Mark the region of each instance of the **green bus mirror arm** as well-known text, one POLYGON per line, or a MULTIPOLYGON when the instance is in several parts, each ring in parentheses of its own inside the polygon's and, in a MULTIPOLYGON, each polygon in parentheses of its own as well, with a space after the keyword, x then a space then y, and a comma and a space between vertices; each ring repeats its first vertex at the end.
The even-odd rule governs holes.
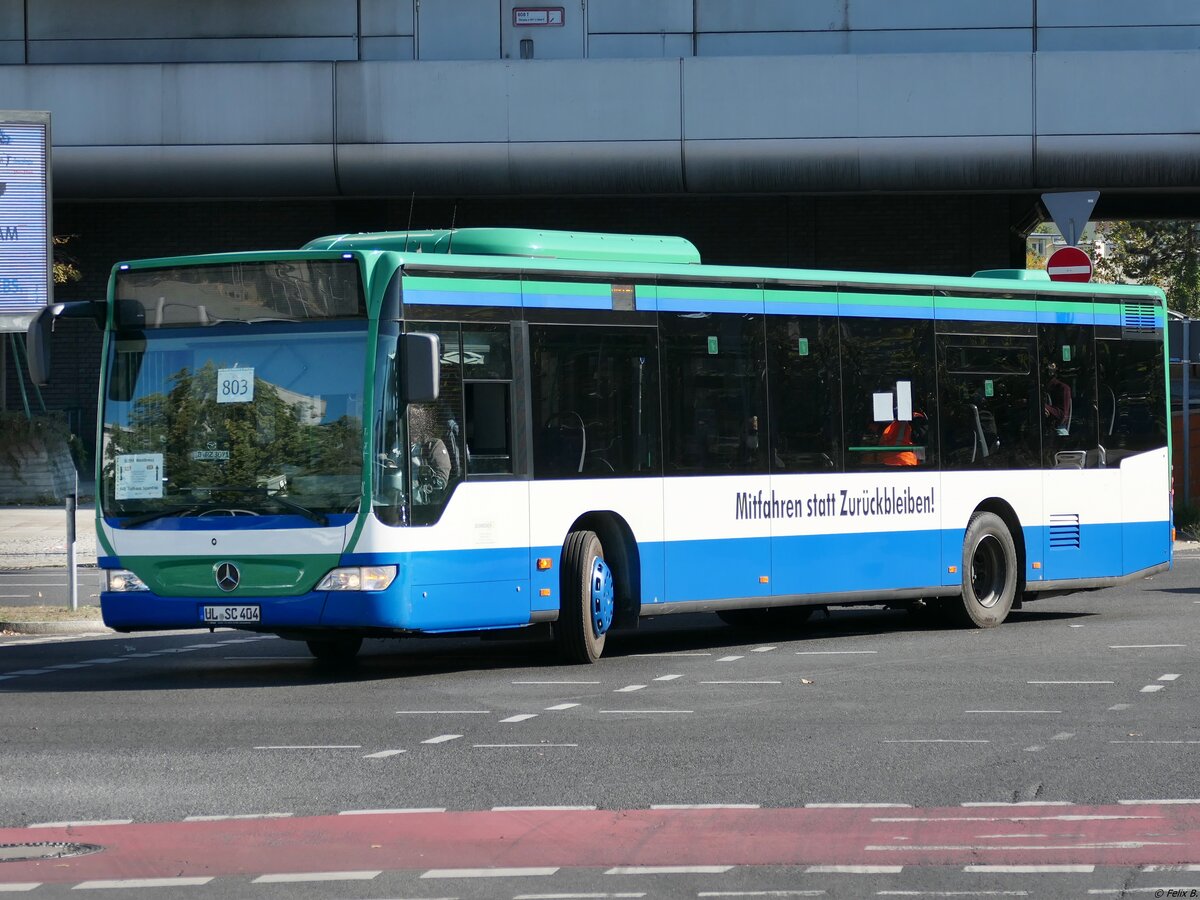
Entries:
POLYGON ((30 323, 26 335, 26 352, 31 380, 40 387, 48 384, 50 368, 49 335, 53 332, 55 323, 58 318, 92 318, 102 330, 106 324, 107 305, 105 301, 91 300, 50 304, 39 312, 30 323))

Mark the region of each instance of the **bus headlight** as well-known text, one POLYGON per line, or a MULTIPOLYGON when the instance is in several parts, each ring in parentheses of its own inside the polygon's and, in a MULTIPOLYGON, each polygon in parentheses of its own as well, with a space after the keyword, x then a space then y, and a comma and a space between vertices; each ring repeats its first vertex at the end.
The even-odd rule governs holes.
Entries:
POLYGON ((325 575, 314 589, 318 591, 364 591, 373 592, 386 590, 394 580, 397 574, 397 566, 385 566, 346 567, 334 569, 325 575))
POLYGON ((149 591, 148 586, 135 574, 129 570, 119 569, 105 570, 106 590, 110 592, 122 592, 149 591))

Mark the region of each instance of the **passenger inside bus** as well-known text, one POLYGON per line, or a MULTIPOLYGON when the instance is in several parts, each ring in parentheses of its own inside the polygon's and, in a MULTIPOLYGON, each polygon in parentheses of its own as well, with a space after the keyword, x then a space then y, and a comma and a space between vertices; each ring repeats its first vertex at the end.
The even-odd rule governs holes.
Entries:
POLYGON ((925 446, 928 434, 928 420, 924 412, 914 411, 912 421, 894 420, 885 427, 880 438, 880 447, 905 447, 910 449, 899 449, 895 451, 881 453, 879 459, 883 465, 896 467, 919 466, 925 457, 925 446))
POLYGON ((1047 368, 1046 394, 1044 400, 1044 414, 1049 427, 1058 435, 1068 435, 1070 431, 1072 412, 1072 392, 1070 386, 1058 378, 1058 366, 1052 362, 1047 368))

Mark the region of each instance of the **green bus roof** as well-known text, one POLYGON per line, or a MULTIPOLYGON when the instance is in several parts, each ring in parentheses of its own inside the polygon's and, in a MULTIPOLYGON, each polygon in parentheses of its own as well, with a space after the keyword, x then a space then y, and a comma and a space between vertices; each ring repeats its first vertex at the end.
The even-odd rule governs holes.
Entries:
POLYGON ((694 245, 684 238, 671 236, 612 234, 509 228, 466 228, 453 230, 380 232, 324 236, 308 242, 302 250, 382 250, 424 253, 517 257, 647 263, 700 264, 700 255, 694 245))

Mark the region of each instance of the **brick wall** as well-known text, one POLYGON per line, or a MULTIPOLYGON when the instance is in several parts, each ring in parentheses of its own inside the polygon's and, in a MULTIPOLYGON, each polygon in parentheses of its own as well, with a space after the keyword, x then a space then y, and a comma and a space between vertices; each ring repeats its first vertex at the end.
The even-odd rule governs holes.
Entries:
MULTIPOLYGON (((54 208, 55 233, 76 235, 69 248, 84 276, 82 282, 56 287, 57 300, 103 298, 111 268, 117 260, 204 252, 297 247, 322 234, 391 229, 422 228, 508 226, 681 235, 695 242, 705 262, 960 275, 982 269, 1024 265, 1023 253, 1012 259, 1013 209, 1030 205, 999 195, 879 196, 468 199, 464 200, 420 199, 109 202, 59 203, 54 208)), ((47 408, 66 411, 85 444, 93 450, 101 346, 99 331, 88 321, 61 321, 52 340, 52 383, 41 391, 47 408)), ((6 356, 6 410, 22 409, 17 373, 10 346, 6 356)))

